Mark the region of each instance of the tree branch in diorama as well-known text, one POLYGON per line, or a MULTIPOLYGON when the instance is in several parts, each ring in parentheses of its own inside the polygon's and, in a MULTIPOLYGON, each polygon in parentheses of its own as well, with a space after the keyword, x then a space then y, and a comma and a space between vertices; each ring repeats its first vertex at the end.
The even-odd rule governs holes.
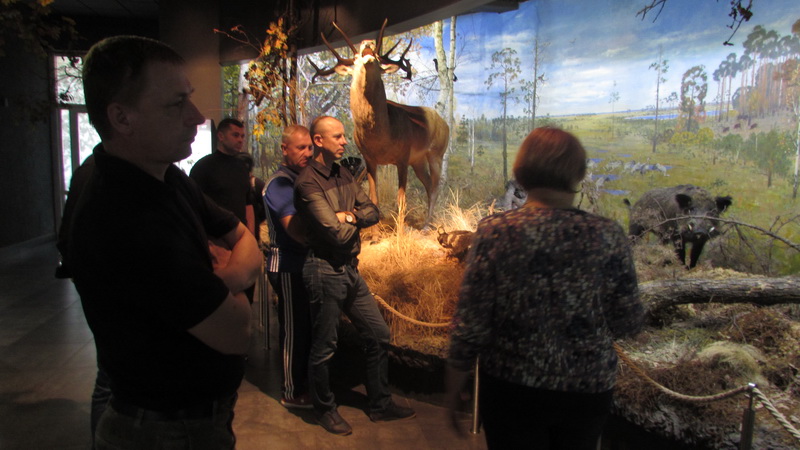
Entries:
POLYGON ((51 7, 53 0, 24 1, 20 0, 3 0, 0 4, 0 57, 5 56, 6 37, 15 36, 32 52, 39 57, 45 58, 50 52, 55 50, 55 44, 65 37, 71 42, 77 40, 78 33, 73 19, 56 15, 51 7))
MULTIPOLYGON (((752 8, 752 0, 747 0, 746 7, 743 0, 731 0, 731 9, 728 15, 732 20, 731 24, 726 27, 733 29, 731 36, 722 44, 728 46, 734 45, 730 41, 736 33, 743 22, 749 21, 753 15, 752 8)), ((657 8, 653 22, 657 20, 666 5, 667 0, 651 0, 651 2, 643 7, 636 13, 636 17, 641 16, 641 20, 644 20, 647 14, 657 8)))
POLYGON ((253 132, 256 136, 264 135, 267 122, 280 127, 297 122, 295 101, 296 83, 296 47, 294 43, 298 26, 281 17, 276 22, 272 22, 266 30, 266 36, 263 43, 257 44, 257 40, 249 35, 241 25, 234 26, 229 33, 214 28, 214 32, 222 34, 235 41, 252 48, 258 52, 258 56, 248 63, 247 71, 244 76, 248 83, 247 93, 252 96, 257 107, 266 99, 271 107, 259 110, 256 116, 253 132))
MULTIPOLYGON (((778 235, 771 231, 758 226, 730 219, 701 215, 688 215, 667 219, 642 232, 642 234, 652 231, 671 222, 676 222, 687 219, 701 219, 715 221, 750 228, 758 231, 772 238, 781 242, 791 248, 799 252, 800 252, 800 245, 778 235)), ((800 220, 800 215, 798 215, 784 222, 782 226, 793 221, 800 220)))

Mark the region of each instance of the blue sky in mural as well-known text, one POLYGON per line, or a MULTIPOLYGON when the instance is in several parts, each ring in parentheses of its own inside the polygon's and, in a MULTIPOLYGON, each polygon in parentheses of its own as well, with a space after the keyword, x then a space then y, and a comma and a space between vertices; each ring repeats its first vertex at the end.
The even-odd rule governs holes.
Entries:
MULTIPOLYGON (((519 10, 503 13, 484 13, 458 17, 457 25, 457 59, 456 76, 457 115, 496 117, 500 115, 501 107, 496 87, 487 91, 486 83, 492 53, 507 47, 515 49, 521 61, 522 78, 532 78, 533 45, 538 32, 539 41, 549 43, 543 58, 543 68, 546 82, 542 88, 538 115, 555 115, 611 112, 610 93, 617 90, 620 99, 612 105, 615 111, 640 110, 655 104, 656 73, 648 67, 658 59, 659 47, 669 63, 666 85, 662 85, 662 93, 679 92, 682 74, 694 65, 704 64, 709 77, 708 101, 712 101, 717 89, 711 75, 729 53, 744 54, 743 41, 757 24, 782 36, 791 34, 791 26, 800 16, 800 0, 765 0, 754 2, 752 19, 744 24, 732 39, 733 47, 721 44, 731 35, 728 0, 669 0, 657 20, 653 23, 654 11, 643 21, 636 14, 647 0, 537 0, 521 3, 519 10)), ((434 56, 432 38, 421 40, 422 49, 418 55, 411 55, 414 67, 420 70, 431 67, 434 56)), ((511 102, 509 114, 523 115, 523 105, 511 102)), ((445 46, 448 47, 449 25, 449 19, 445 23, 445 46)), ((420 104, 419 99, 407 98, 406 102, 420 104)))

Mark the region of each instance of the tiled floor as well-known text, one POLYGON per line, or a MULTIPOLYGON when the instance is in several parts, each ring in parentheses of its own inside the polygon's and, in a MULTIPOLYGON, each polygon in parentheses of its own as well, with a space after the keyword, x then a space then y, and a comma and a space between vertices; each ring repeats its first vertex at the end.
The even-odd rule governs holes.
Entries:
MULTIPOLYGON (((96 369, 93 339, 84 319, 78 296, 69 280, 56 280, 52 275, 58 257, 51 242, 32 249, 22 249, 0 254, 0 449, 86 449, 90 447, 89 424, 90 398, 96 369)), ((364 411, 365 401, 362 387, 338 383, 343 388, 337 394, 341 414, 354 428, 353 434, 345 437, 331 435, 317 425, 311 413, 286 411, 279 403, 279 357, 274 335, 270 351, 263 349, 264 335, 256 332, 248 363, 248 372, 240 389, 234 425, 240 449, 408 449, 486 449, 483 435, 468 434, 465 438, 458 437, 447 426, 443 409, 436 405, 437 395, 408 394, 395 389, 395 402, 413 407, 418 417, 406 421, 377 424, 370 422, 364 411)), ((470 416, 464 415, 463 428, 469 428, 470 416)), ((270 330, 275 334, 276 327, 273 323, 270 330)))

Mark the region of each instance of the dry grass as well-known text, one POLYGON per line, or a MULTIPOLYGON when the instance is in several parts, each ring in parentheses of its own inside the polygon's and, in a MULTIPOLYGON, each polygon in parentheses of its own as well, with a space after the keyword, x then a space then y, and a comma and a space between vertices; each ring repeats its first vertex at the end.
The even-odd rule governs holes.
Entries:
MULTIPOLYGON (((437 324, 448 323, 453 314, 463 270, 457 261, 450 260, 436 239, 436 233, 419 231, 402 225, 405 218, 399 214, 394 216, 394 223, 383 227, 377 236, 373 235, 373 243, 362 246, 360 271, 374 293, 379 296, 401 314, 424 323, 437 324)), ((384 315, 392 331, 394 343, 400 346, 413 348, 424 353, 443 356, 447 345, 448 328, 431 327, 415 324, 385 310, 384 315)))

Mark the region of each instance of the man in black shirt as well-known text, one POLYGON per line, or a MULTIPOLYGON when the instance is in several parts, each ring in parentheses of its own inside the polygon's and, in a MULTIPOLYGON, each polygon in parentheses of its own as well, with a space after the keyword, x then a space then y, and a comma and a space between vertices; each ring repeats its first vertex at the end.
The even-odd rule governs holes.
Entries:
POLYGON ((350 425, 338 414, 334 396, 330 389, 329 365, 337 347, 337 327, 342 311, 346 314, 364 339, 366 352, 366 388, 369 399, 370 419, 377 422, 410 418, 415 416, 414 410, 394 404, 388 385, 388 358, 386 346, 390 339, 390 333, 370 291, 357 269, 360 246, 360 229, 374 225, 379 219, 379 210, 355 182, 350 172, 335 162, 343 156, 346 140, 342 123, 333 117, 323 116, 313 122, 310 132, 314 146, 314 157, 296 179, 294 200, 298 214, 309 229, 307 236, 310 251, 304 264, 303 277, 309 297, 313 327, 309 367, 312 399, 319 422, 326 430, 334 434, 347 435, 352 432, 350 425))
POLYGON ((231 426, 236 393, 244 372, 243 358, 250 338, 250 306, 240 291, 254 283, 262 259, 254 238, 237 218, 208 199, 190 179, 172 164, 190 155, 197 125, 206 120, 189 98, 193 90, 185 72, 185 61, 172 49, 153 39, 118 35, 95 44, 86 57, 83 73, 84 87, 89 118, 103 141, 94 149, 95 168, 78 199, 66 239, 65 255, 89 325, 95 337, 98 361, 109 376, 112 394, 110 406, 103 414, 96 430, 96 448, 156 448, 167 435, 194 448, 234 448, 235 440, 231 426), (213 268, 207 244, 209 236, 219 238, 232 249, 227 265, 213 268))
POLYGON ((251 194, 250 172, 245 161, 239 155, 243 149, 245 136, 243 123, 237 119, 228 118, 221 120, 217 128, 217 146, 215 151, 197 161, 190 171, 190 176, 202 190, 207 195, 219 205, 232 212, 255 234, 253 215, 253 200, 251 194))

